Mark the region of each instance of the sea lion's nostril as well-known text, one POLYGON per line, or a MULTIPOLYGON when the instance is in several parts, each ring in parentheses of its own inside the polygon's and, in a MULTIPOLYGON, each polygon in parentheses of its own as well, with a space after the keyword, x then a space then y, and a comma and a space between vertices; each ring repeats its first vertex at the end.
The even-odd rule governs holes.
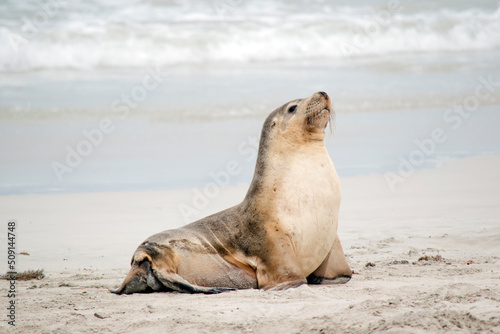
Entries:
POLYGON ((321 93, 319 94, 323 95, 323 97, 328 98, 328 97, 327 93, 326 93, 322 91, 318 93, 321 93))

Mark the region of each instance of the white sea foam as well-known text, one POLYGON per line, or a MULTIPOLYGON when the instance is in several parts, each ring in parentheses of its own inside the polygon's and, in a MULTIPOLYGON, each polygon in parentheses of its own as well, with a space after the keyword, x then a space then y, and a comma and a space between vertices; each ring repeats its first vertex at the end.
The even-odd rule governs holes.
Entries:
POLYGON ((430 0, 412 4, 401 0, 398 8, 390 13, 385 2, 344 5, 338 1, 316 1, 312 2, 279 0, 270 2, 256 1, 218 0, 212 2, 200 1, 121 1, 101 3, 97 1, 74 1, 65 3, 57 0, 58 6, 44 23, 37 23, 35 17, 42 17, 44 12, 39 1, 11 1, 0 5, 0 72, 64 69, 134 68, 154 63, 164 66, 203 64, 228 61, 237 63, 329 59, 340 62, 348 57, 457 51, 500 51, 500 9, 497 2, 484 1, 469 7, 452 4, 435 9, 430 0))

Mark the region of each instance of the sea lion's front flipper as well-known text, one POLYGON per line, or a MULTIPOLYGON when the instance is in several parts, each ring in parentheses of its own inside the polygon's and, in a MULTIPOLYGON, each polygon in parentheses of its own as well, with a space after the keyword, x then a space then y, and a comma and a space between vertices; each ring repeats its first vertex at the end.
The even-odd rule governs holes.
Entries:
POLYGON ((282 235, 273 235, 271 240, 279 240, 282 242, 268 245, 271 249, 267 252, 258 261, 256 268, 256 274, 259 288, 265 290, 283 290, 299 286, 308 283, 301 270, 294 250, 290 238, 282 232, 275 232, 282 235))
POLYGON ((346 260, 338 235, 337 235, 331 250, 321 265, 311 274, 307 278, 308 284, 342 284, 348 282, 351 278, 352 272, 346 260))
POLYGON ((155 277, 166 287, 174 291, 185 293, 194 293, 215 294, 223 292, 236 290, 232 288, 218 287, 204 287, 192 284, 187 281, 177 274, 169 272, 163 269, 154 269, 155 277))

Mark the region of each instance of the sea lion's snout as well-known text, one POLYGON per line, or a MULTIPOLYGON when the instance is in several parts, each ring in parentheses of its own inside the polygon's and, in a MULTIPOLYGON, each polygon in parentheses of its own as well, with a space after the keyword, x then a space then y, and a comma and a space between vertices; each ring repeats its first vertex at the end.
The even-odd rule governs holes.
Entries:
POLYGON ((307 100, 306 99, 307 107, 306 113, 308 114, 313 113, 313 114, 317 114, 324 111, 325 110, 329 112, 331 111, 331 101, 329 95, 325 92, 322 91, 315 93, 307 100))
POLYGON ((317 93, 321 94, 325 99, 329 99, 329 97, 327 93, 325 92, 321 91, 317 93))
POLYGON ((325 128, 329 121, 331 121, 332 113, 331 103, 330 98, 327 93, 321 91, 314 94, 309 98, 307 102, 306 115, 306 124, 308 128, 314 131, 320 130, 321 132, 325 128))

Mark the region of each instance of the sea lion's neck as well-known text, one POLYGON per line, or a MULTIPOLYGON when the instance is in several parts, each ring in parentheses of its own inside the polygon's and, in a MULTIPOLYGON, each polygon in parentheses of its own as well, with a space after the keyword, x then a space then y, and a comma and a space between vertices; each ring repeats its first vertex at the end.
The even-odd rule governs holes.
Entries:
POLYGON ((277 188, 283 179, 287 177, 293 168, 305 168, 302 166, 296 166, 299 162, 303 163, 309 161, 312 169, 314 168, 324 160, 330 160, 323 140, 310 141, 298 143, 288 142, 271 145, 265 145, 262 141, 260 147, 253 178, 243 203, 245 207, 249 208, 255 206, 260 206, 260 204, 272 201, 277 188))

